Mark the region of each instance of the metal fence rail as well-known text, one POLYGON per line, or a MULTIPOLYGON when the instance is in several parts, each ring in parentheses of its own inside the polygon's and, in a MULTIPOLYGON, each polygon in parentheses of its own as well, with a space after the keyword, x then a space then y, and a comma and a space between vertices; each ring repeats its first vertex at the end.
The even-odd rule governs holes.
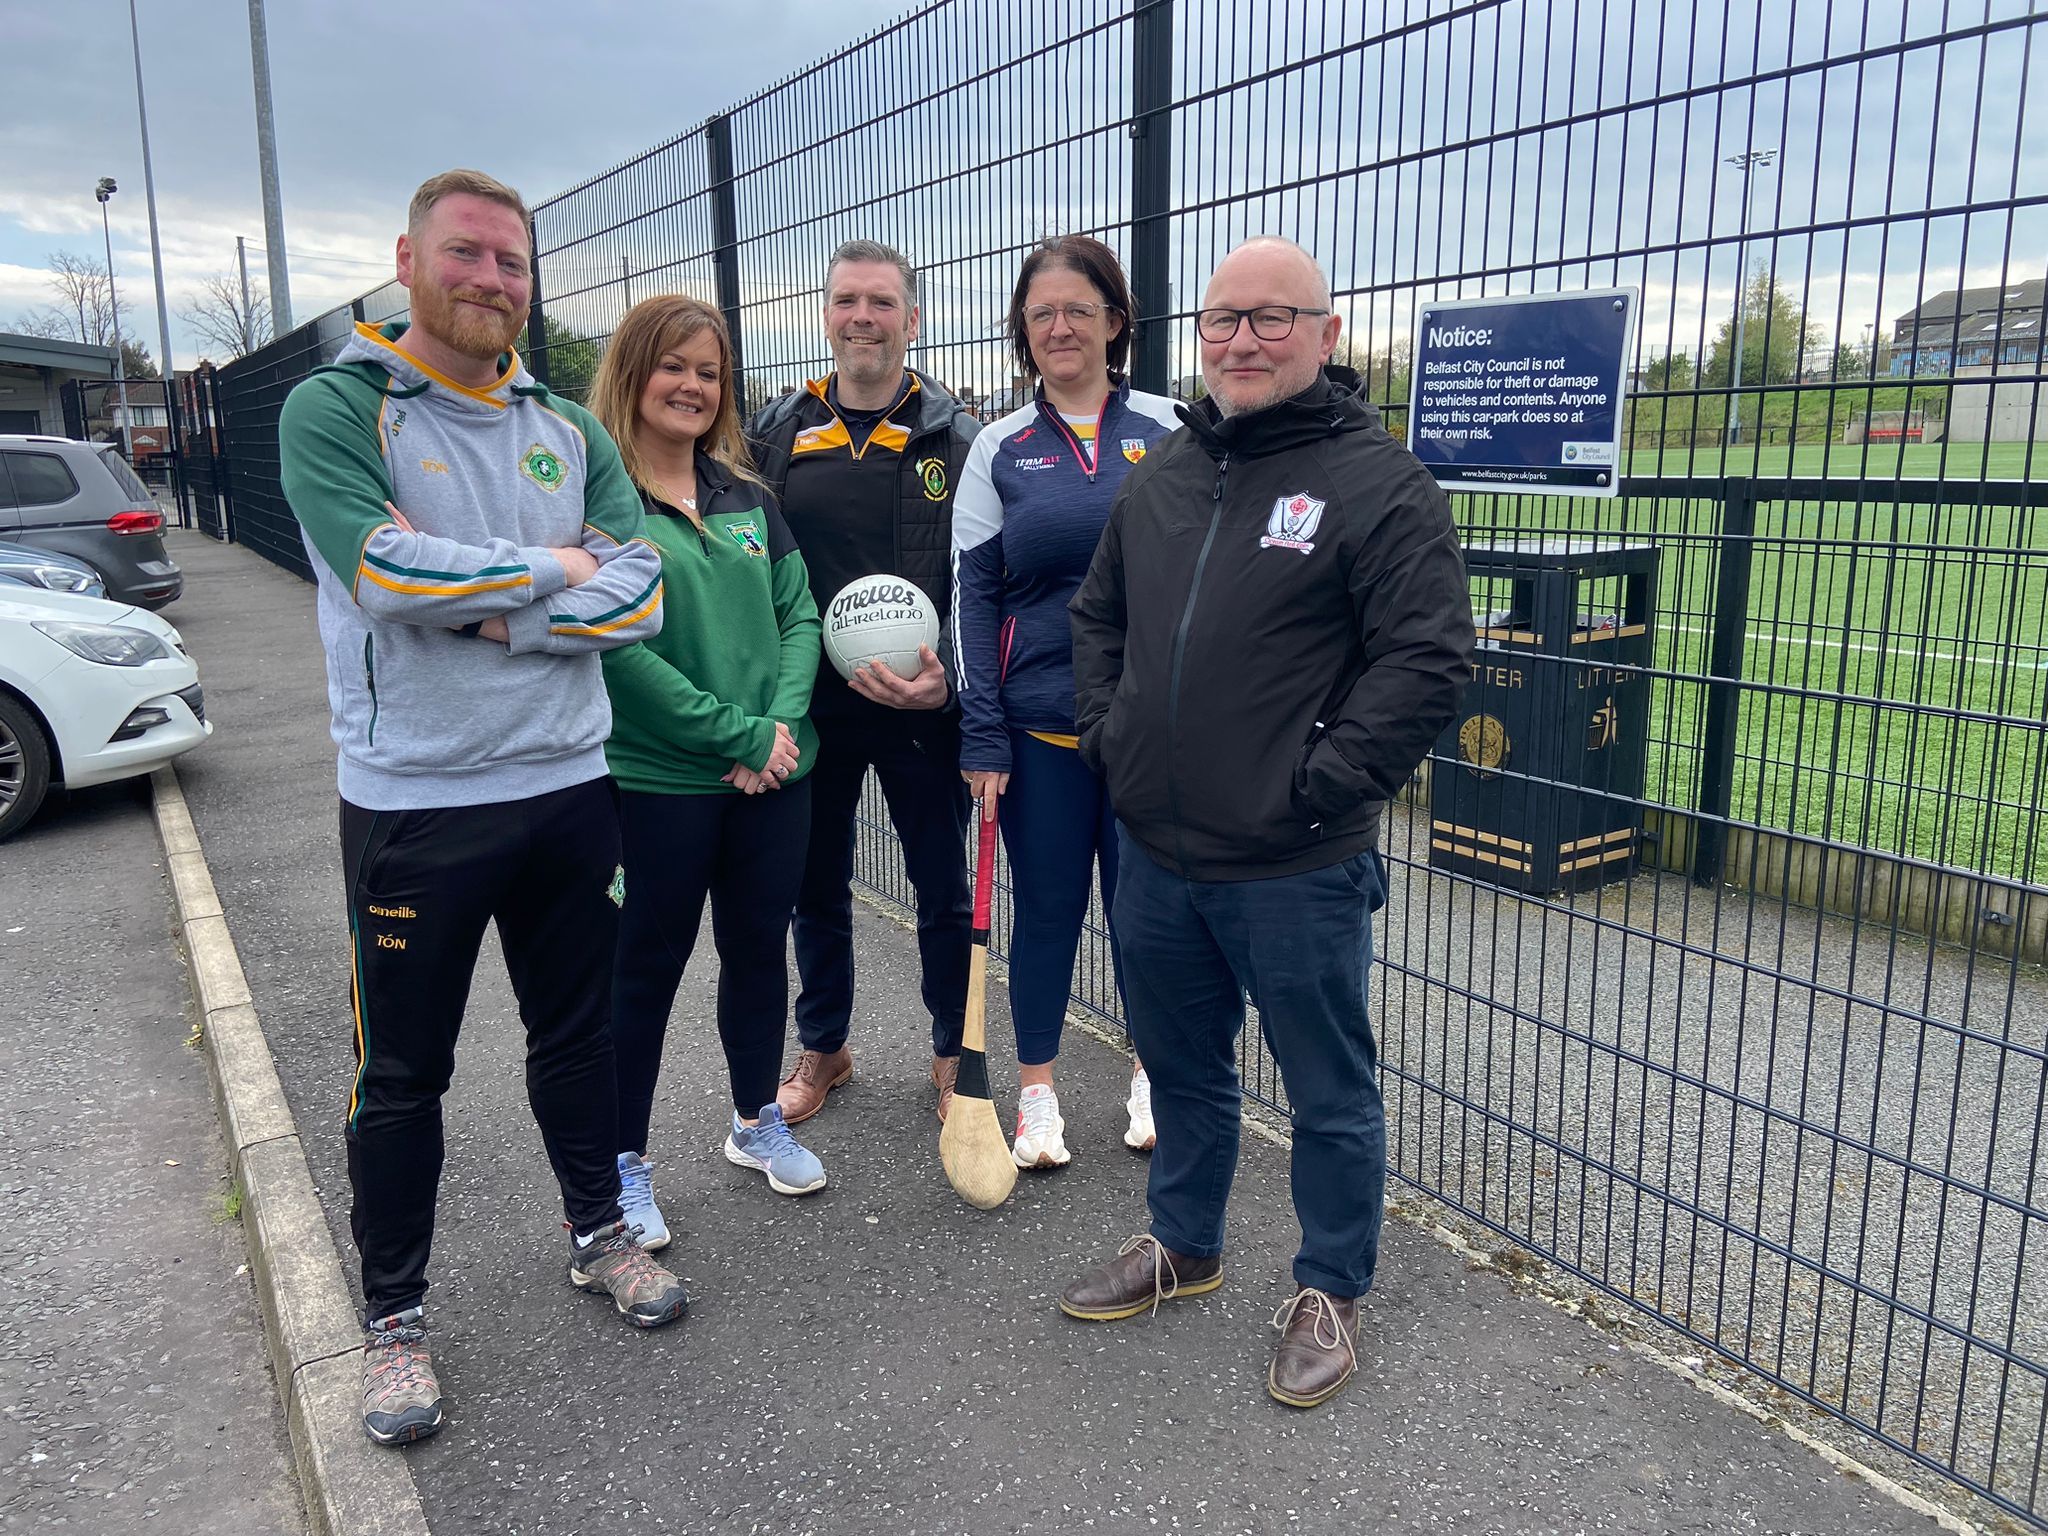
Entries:
MULTIPOLYGON (((1189 316, 1221 252, 1253 231, 1296 237, 1330 270, 1351 361, 1401 432, 1415 315, 1434 299, 1632 285, 1643 291, 1621 498, 1457 497, 1467 543, 1591 537, 1657 551, 1643 788, 1589 787, 1641 814, 1640 872, 1579 896, 1526 894, 1432 866, 1431 789, 1472 768, 1446 752, 1387 818, 1395 893, 1379 924, 1375 992, 1395 1174, 2028 1522, 2048 1526, 2048 1208, 2039 1143, 2048 1084, 2048 875, 2040 845, 2048 736, 2048 468, 2040 459, 2048 156, 2033 49, 2048 21, 2020 0, 1934 7, 1739 0, 1648 7, 1615 0, 941 0, 537 207, 529 364, 558 391, 580 396, 617 317, 648 293, 684 288, 723 307, 739 344, 749 408, 829 367, 818 316, 827 253, 851 235, 894 241, 921 265, 924 331, 914 360, 992 415, 1017 397, 999 327, 1018 258, 1043 233, 1096 232, 1123 252, 1139 300, 1133 373, 1144 388, 1200 391, 1189 316)), ((275 483, 274 414, 286 388, 357 320, 404 312, 390 285, 220 373, 237 534, 290 565, 301 556, 275 483)), ((907 904, 884 815, 867 805, 858 878, 907 904)), ((1100 921, 1075 971, 1079 1004, 1119 1017, 1100 921)), ((1252 1030, 1241 1061, 1248 1090, 1277 1105, 1285 1095, 1252 1030)), ((1483 579, 1472 595, 1483 628, 1515 595, 1483 579)), ((1551 785, 1507 762, 1501 781, 1533 801, 1551 785)))

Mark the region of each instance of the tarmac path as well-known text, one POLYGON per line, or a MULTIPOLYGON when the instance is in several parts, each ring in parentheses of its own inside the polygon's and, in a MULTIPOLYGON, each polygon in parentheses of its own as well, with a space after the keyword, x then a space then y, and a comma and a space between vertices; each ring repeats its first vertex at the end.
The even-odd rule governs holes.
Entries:
MULTIPOLYGON (((439 1532, 591 1530, 625 1518, 635 1530, 837 1533, 1374 1530, 1413 1532, 1932 1532, 1933 1523, 1557 1310, 1520 1296, 1405 1223, 1388 1225, 1379 1286, 1363 1310, 1360 1377, 1329 1408, 1304 1416, 1266 1398, 1264 1374, 1295 1241, 1283 1151, 1248 1136, 1232 1209, 1225 1288, 1120 1325, 1077 1325, 1053 1307, 1059 1286, 1142 1226, 1144 1161, 1120 1146, 1123 1061, 1079 1036, 1061 1060, 1062 1098, 1076 1160, 1067 1171, 1027 1178, 1000 1212, 973 1213, 949 1191, 938 1168, 912 945, 894 921, 861 907, 855 1078, 803 1132, 833 1178, 821 1195, 788 1201, 721 1157, 726 1079, 709 1018, 716 969, 707 942, 679 997, 655 1119, 656 1182, 693 1303, 681 1325, 642 1335, 566 1285, 558 1200, 523 1097, 521 1033, 501 962, 487 945, 460 1046, 428 1315, 451 1422, 409 1455, 430 1521, 439 1532)), ((176 536, 189 587, 176 617, 203 669, 217 736, 179 771, 345 1266, 353 1268, 340 1115, 351 1068, 332 751, 310 588, 243 549, 176 536)), ((989 1025, 1001 1102, 1014 1093, 1006 1014, 989 1025)))

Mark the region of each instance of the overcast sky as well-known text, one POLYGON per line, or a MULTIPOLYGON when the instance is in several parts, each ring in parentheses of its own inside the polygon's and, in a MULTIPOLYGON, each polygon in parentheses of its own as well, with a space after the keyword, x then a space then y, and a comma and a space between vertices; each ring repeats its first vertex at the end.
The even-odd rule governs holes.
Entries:
MULTIPOLYGON (((453 165, 473 165, 508 180, 534 202, 686 128, 910 9, 913 0, 693 0, 651 6, 615 0, 269 0, 267 27, 293 309, 303 319, 387 278, 406 200, 422 178, 453 165)), ((109 174, 121 187, 110 207, 114 261, 124 327, 158 350, 126 0, 0 0, 6 83, 0 94, 0 331, 24 311, 50 304, 46 264, 57 249, 104 259, 95 181, 109 174)), ((251 279, 261 279, 264 255, 246 0, 139 0, 141 42, 166 284, 174 312, 201 279, 233 271, 236 235, 249 238, 251 279)), ((194 361, 193 339, 174 317, 171 342, 181 367, 194 361)))
MULTIPOLYGON (((1766 265, 1825 342, 1861 340, 1956 282, 1991 285, 2039 275, 2048 263, 2048 77, 2033 46, 2048 30, 2028 0, 1719 0, 1527 0, 1479 9, 1449 0, 1327 0, 1286 6, 1179 0, 1168 292, 1138 295, 1142 313, 1186 313, 1224 248, 1256 230, 1298 237, 1326 262, 1351 331, 1369 351, 1407 334, 1428 299, 1626 283, 1643 287, 1642 348, 1705 357, 1732 311, 1738 268, 1766 265), (1760 146, 1779 155, 1756 179, 1749 218, 1729 155, 1760 146)), ((1045 232, 1097 228, 1128 252, 1131 0, 996 0, 928 9, 915 0, 556 0, 269 0, 272 63, 294 308, 301 321, 386 280, 407 196, 424 176, 459 163, 491 170, 539 201, 602 172, 913 10, 920 16, 870 53, 816 73, 740 126, 740 208, 748 363, 794 373, 821 363, 814 289, 823 252, 849 233, 895 239, 926 268, 925 363, 979 389, 1008 382, 998 331, 1018 253, 1045 232)), ((0 0, 8 84, 0 96, 0 326, 47 302, 48 253, 101 250, 94 179, 115 175, 115 262, 129 328, 156 347, 125 0, 0 0)), ((202 278, 231 272, 236 234, 262 240, 245 0, 140 0, 167 278, 174 310, 202 278)), ((708 262, 674 266, 705 246, 704 207, 672 208, 673 189, 702 184, 702 140, 561 213, 574 246, 544 245, 549 315, 582 337, 608 332, 639 282, 709 285, 708 262)), ((1174 373, 1193 368, 1185 322, 1173 327, 1174 373)), ((178 361, 194 360, 191 338, 173 324, 178 361)))

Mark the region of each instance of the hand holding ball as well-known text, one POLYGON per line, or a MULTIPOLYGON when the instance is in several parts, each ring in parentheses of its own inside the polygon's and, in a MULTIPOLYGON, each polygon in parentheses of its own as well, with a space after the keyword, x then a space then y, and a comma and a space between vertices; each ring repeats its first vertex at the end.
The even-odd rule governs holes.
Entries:
POLYGON ((881 663, 906 681, 916 678, 921 669, 920 647, 937 648, 939 625, 935 608, 925 593, 915 584, 900 576, 876 574, 851 581, 832 598, 823 616, 823 646, 839 675, 850 680, 858 669, 872 661, 881 663))

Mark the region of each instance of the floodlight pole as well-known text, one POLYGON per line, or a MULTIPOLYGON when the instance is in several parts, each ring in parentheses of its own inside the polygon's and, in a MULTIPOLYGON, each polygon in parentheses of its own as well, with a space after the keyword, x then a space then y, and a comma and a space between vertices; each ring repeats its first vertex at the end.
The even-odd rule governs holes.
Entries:
POLYGON ((266 247, 274 338, 283 338, 292 328, 288 271, 272 107, 264 0, 248 0, 260 176, 262 186, 266 247))
MULTIPOLYGON (((1778 151, 1774 149, 1752 150, 1727 157, 1726 164, 1740 168, 1743 176, 1737 249, 1738 266, 1733 323, 1729 405, 1727 425, 1727 443, 1733 444, 1740 441, 1740 395, 1742 363, 1744 312, 1747 282, 1746 261, 1746 239, 1749 220, 1753 172, 1758 167, 1768 165, 1778 151)), ((1759 430, 1762 407, 1760 403, 1759 430)))
POLYGON ((168 305, 165 288, 146 111, 137 14, 135 0, 129 0, 138 114, 145 180, 145 196, 150 232, 155 295, 159 311, 159 336, 161 351, 159 370, 165 417, 164 431, 167 441, 167 459, 174 477, 172 488, 182 506, 182 448, 174 386, 176 373, 170 341, 168 305))
POLYGON ((123 457, 133 466, 132 427, 126 384, 112 256, 108 204, 117 188, 113 178, 103 177, 97 184, 95 195, 102 208, 110 306, 123 457))

